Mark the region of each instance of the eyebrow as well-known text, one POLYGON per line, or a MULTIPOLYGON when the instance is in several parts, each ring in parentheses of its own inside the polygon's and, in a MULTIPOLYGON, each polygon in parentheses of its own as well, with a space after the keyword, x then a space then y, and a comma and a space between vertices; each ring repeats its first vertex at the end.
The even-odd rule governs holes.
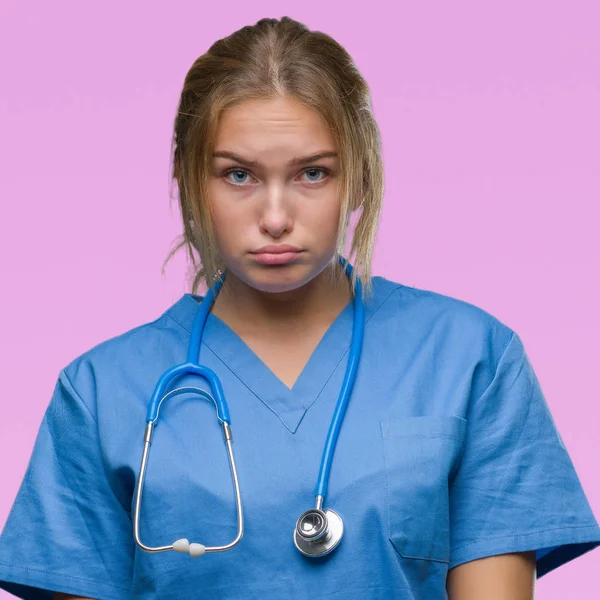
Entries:
MULTIPOLYGON (((307 164, 318 160, 322 158, 337 157, 338 153, 334 151, 323 151, 313 155, 305 157, 296 157, 287 162, 287 166, 291 166, 307 164)), ((260 162, 246 159, 230 151, 219 151, 212 154, 213 159, 219 157, 231 159, 245 166, 261 168, 264 166, 260 162)))

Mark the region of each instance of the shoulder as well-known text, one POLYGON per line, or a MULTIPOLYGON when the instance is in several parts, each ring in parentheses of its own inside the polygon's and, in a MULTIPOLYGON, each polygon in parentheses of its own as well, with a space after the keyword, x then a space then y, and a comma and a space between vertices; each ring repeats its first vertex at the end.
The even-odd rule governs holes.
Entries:
POLYGON ((137 387, 141 387, 154 376, 164 370, 163 365, 184 361, 189 333, 185 317, 194 314, 197 304, 188 293, 152 321, 146 322, 100 342, 76 357, 61 369, 60 377, 65 377, 94 413, 96 408, 95 403, 98 395, 110 395, 111 391, 125 388, 133 391, 137 387))
POLYGON ((372 315, 372 327, 381 336, 396 336, 398 340, 409 340, 413 343, 433 344, 440 349, 445 348, 451 349, 453 353, 465 353, 477 356, 495 364, 513 338, 518 337, 514 330, 499 318, 482 307, 471 302, 435 291, 409 286, 380 277, 373 277, 373 300, 376 307, 372 315))

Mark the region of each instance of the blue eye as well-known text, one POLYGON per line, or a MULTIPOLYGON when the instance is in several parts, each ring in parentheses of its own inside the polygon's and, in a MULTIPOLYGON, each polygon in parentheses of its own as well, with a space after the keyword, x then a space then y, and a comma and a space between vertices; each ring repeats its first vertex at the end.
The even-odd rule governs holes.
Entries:
MULTIPOLYGON (((312 172, 314 173, 315 171, 318 175, 320 173, 324 175, 328 175, 327 174, 325 171, 325 169, 319 168, 312 168, 305 170, 303 174, 304 174, 312 172)), ((308 180, 311 181, 320 181, 320 179, 315 180, 311 179, 308 180)))
MULTIPOLYGON (((230 169, 224 173, 225 178, 226 177, 231 174, 238 174, 247 175, 249 174, 245 171, 241 169, 230 169)), ((238 179, 231 183, 236 183, 240 184, 245 182, 238 179)))
MULTIPOLYGON (((250 175, 245 169, 239 168, 230 168, 223 171, 222 176, 226 178, 231 183, 235 185, 243 185, 247 182, 243 178, 250 175), (230 174, 234 174, 234 180, 228 178, 230 174)), ((303 171, 302 175, 307 173, 320 174, 324 175, 324 178, 317 179, 309 178, 307 181, 311 183, 319 183, 324 180, 326 176, 330 174, 330 170, 326 168, 309 168, 303 171)))

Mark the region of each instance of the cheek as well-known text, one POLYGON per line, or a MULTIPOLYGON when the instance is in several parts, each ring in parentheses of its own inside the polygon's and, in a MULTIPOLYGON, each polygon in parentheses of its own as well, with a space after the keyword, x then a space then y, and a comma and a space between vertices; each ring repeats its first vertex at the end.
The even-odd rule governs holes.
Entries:
POLYGON ((213 210, 213 225, 216 241, 222 253, 227 253, 239 246, 244 237, 244 232, 246 228, 244 225, 244 219, 237 215, 220 207, 218 210, 213 210))
POLYGON ((336 235, 337 231, 341 207, 338 200, 324 202, 317 207, 313 207, 308 216, 310 227, 315 232, 319 231, 319 237, 324 240, 336 235))
POLYGON ((209 195, 209 203, 215 235, 218 244, 224 248, 230 248, 235 245, 236 240, 241 240, 241 235, 243 231, 247 229, 247 224, 249 221, 249 217, 244 210, 244 204, 241 204, 228 196, 220 183, 216 181, 210 185, 208 189, 209 195))
POLYGON ((215 202, 211 200, 209 203, 210 207, 213 233, 218 252, 223 257, 230 253, 232 233, 232 226, 231 219, 220 202, 215 202))

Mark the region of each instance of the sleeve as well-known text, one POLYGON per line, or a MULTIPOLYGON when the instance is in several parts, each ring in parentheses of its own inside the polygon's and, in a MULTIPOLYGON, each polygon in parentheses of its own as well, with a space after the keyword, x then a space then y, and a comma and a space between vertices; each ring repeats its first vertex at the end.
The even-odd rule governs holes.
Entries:
POLYGON ((571 459, 557 429, 542 391, 519 336, 511 331, 511 337, 499 360, 492 380, 481 396, 470 404, 467 417, 468 424, 463 455, 456 475, 450 486, 450 524, 451 546, 449 569, 472 560, 494 555, 536 550, 537 579, 600 545, 600 529, 585 495, 571 459))
POLYGON ((129 591, 134 553, 131 521, 128 511, 119 503, 107 479, 99 441, 97 421, 62 370, 37 435, 30 461, 0 538, 0 587, 18 597, 26 599, 51 599, 54 591, 104 600, 119 600, 131 597, 129 591))

